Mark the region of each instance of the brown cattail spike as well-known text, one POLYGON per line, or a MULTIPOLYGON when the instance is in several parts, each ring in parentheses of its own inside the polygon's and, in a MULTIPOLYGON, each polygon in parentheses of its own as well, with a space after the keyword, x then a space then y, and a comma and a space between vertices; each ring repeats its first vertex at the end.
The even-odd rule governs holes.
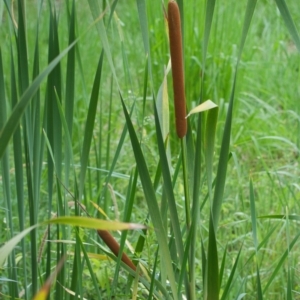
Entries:
MULTIPOLYGON (((120 255, 119 254, 120 246, 116 240, 113 237, 107 230, 97 230, 98 235, 99 235, 104 242, 110 249, 114 254, 116 256, 120 255)), ((128 256, 123 251, 122 255, 121 260, 134 271, 136 271, 136 267, 128 256)))
POLYGON ((185 97, 184 82, 183 60, 182 47, 181 23, 180 18, 180 13, 178 5, 175 1, 170 1, 168 4, 168 23, 169 29, 170 49, 172 68, 173 83, 174 99, 175 112, 176 124, 176 131, 179 138, 183 138, 186 134, 187 130, 186 109, 185 97))

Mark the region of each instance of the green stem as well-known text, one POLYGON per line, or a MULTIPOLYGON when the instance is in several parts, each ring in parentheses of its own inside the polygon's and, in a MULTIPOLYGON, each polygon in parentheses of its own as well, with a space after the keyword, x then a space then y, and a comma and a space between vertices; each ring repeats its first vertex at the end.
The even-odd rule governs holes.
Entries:
POLYGON ((189 231, 191 222, 190 211, 190 203, 189 188, 187 170, 187 161, 186 148, 185 137, 181 139, 182 159, 183 174, 184 186, 185 202, 186 218, 187 232, 189 231))
MULTIPOLYGON (((186 144, 185 137, 181 139, 182 157, 183 176, 184 184, 185 203, 186 217, 186 221, 187 233, 188 235, 193 234, 189 231, 192 230, 191 225, 190 199, 189 188, 188 176, 187 167, 188 163, 187 162, 187 157, 186 144)), ((194 283, 192 280, 194 277, 194 269, 192 263, 194 263, 194 257, 190 254, 194 253, 191 248, 190 250, 189 248, 190 255, 189 256, 189 299, 194 300, 195 298, 195 294, 194 283)), ((190 245, 188 246, 186 247, 190 247, 190 245)))

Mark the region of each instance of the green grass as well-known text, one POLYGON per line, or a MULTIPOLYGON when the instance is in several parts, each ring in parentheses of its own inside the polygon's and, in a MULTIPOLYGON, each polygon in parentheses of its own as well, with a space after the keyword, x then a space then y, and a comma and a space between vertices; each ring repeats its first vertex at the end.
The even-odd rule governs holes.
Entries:
POLYGON ((298 32, 300 16, 296 2, 280 0, 272 1, 204 1, 178 2, 183 18, 184 54, 187 112, 209 98, 219 107, 189 117, 188 135, 180 143, 175 131, 172 78, 168 68, 169 54, 168 34, 162 4, 167 5, 167 1, 85 1, 6 1, 0 4, 0 256, 0 299, 32 299, 38 291, 44 291, 48 278, 53 276, 49 299, 250 299, 298 299, 300 291, 299 280, 299 204, 300 190, 299 175, 300 124, 299 95, 300 40, 298 32), (139 267, 136 273, 114 255, 98 236, 96 229, 114 229, 113 235, 122 249, 139 267), (145 224, 147 228, 118 232, 123 223, 96 223, 85 216, 131 223, 145 224), (105 212, 106 217, 96 209, 96 204, 105 212))

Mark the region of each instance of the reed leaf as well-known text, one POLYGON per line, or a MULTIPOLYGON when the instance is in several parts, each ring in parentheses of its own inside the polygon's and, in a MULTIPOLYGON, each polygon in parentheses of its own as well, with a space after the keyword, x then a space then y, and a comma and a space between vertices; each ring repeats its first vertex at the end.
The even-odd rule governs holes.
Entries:
POLYGON ((172 266, 171 258, 166 239, 166 233, 162 221, 158 205, 155 194, 146 163, 135 132, 128 113, 124 103, 121 95, 120 95, 124 113, 134 153, 137 162, 137 166, 142 185, 144 190, 145 196, 149 210, 150 215, 152 220, 160 249, 161 257, 164 257, 162 262, 167 272, 174 299, 177 299, 177 291, 175 283, 175 278, 172 266))

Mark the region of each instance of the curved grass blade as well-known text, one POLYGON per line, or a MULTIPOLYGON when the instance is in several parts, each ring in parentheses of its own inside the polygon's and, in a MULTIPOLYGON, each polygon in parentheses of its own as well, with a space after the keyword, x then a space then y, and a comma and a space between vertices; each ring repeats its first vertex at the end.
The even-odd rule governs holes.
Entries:
POLYGON ((5 260, 14 248, 22 239, 24 237, 30 232, 37 227, 42 225, 55 224, 61 224, 82 227, 87 228, 109 230, 125 230, 138 229, 142 229, 146 228, 146 226, 139 224, 132 223, 114 222, 97 219, 86 217, 82 217, 74 216, 72 217, 66 216, 62 217, 54 218, 53 219, 37 224, 26 229, 21 232, 4 244, 0 249, 0 267, 4 265, 5 260))
POLYGON ((209 300, 218 300, 219 298, 219 273, 218 262, 217 243, 214 225, 212 216, 210 217, 209 226, 209 241, 207 255, 207 265, 206 269, 207 271, 206 275, 205 294, 204 299, 209 300))
POLYGON ((48 278, 42 287, 32 300, 46 300, 50 291, 51 285, 62 268, 64 263, 66 259, 66 256, 63 256, 59 261, 55 269, 52 273, 48 278))
POLYGON ((83 147, 81 155, 81 169, 79 183, 79 199, 81 199, 81 195, 83 194, 84 184, 86 171, 88 163, 89 155, 95 122, 95 120, 97 109, 98 99, 102 70, 104 51, 102 51, 100 56, 96 73, 93 85, 88 112, 85 128, 84 136, 83 147))
POLYGON ((300 37, 294 22, 292 18, 286 3, 285 0, 275 0, 276 3, 279 10, 286 25, 286 26, 290 33, 299 52, 300 52, 300 37))
POLYGON ((129 115, 123 100, 122 96, 120 95, 121 100, 126 121, 132 145, 133 150, 137 164, 138 169, 145 196, 149 210, 150 216, 152 220, 154 226, 157 239, 160 247, 161 257, 163 258, 162 262, 167 273, 172 291, 174 299, 177 299, 177 291, 170 253, 168 247, 167 240, 167 236, 164 228, 159 209, 154 190, 144 156, 141 149, 137 136, 134 129, 129 115))
POLYGON ((229 155, 230 137, 231 133, 232 117, 236 83, 238 66, 244 46, 250 24, 254 11, 257 0, 248 0, 247 6, 245 14, 244 22, 240 45, 238 54, 238 58, 235 71, 233 84, 225 124, 220 154, 215 186, 213 202, 212 210, 212 214, 215 227, 216 231, 218 227, 219 218, 222 202, 225 185, 226 176, 227 170, 227 163, 229 155))
POLYGON ((156 133, 159 152, 161 168, 162 175, 164 183, 164 190, 166 194, 168 201, 168 208, 170 211, 170 217, 177 251, 179 258, 179 264, 182 268, 181 270, 183 277, 186 277, 186 293, 188 293, 188 288, 187 277, 183 275, 186 271, 186 266, 182 264, 184 257, 184 250, 180 225, 179 220, 174 192, 172 182, 167 155, 165 148, 157 110, 156 107, 155 100, 154 102, 155 123, 156 129, 156 133))
POLYGON ((217 107, 217 105, 213 102, 210 100, 208 100, 204 102, 194 108, 190 111, 186 117, 187 118, 191 115, 197 113, 203 112, 209 110, 210 110, 217 107))
MULTIPOLYGON (((153 293, 155 294, 154 299, 167 299, 171 299, 171 298, 167 290, 162 284, 159 280, 155 279, 155 287, 158 289, 154 289, 154 291, 153 293), (162 294, 165 297, 163 298, 162 298, 162 294)), ((128 266, 122 262, 121 263, 123 269, 125 269, 134 279, 137 275, 135 271, 134 271, 128 266)), ((139 279, 139 280, 150 292, 150 286, 151 284, 144 276, 140 276, 139 279)), ((118 260, 117 259, 115 256, 100 245, 98 244, 103 252, 111 259, 114 261, 118 260)))
POLYGON ((154 103, 155 122, 156 128, 156 132, 158 143, 162 175, 164 182, 165 192, 167 196, 168 200, 171 221, 177 249, 179 256, 180 262, 182 262, 183 256, 183 245, 180 226, 179 219, 176 206, 176 202, 172 183, 170 171, 169 167, 166 153, 161 129, 155 102, 154 103))
POLYGON ((86 250, 80 237, 78 235, 77 241, 81 242, 80 243, 80 247, 82 251, 89 270, 89 272, 91 276, 93 283, 93 287, 95 288, 98 300, 99 299, 101 299, 101 293, 99 289, 99 284, 98 284, 96 276, 90 261, 89 256, 86 250))
POLYGON ((109 221, 98 219, 87 217, 72 216, 72 217, 68 216, 64 216, 62 217, 54 218, 43 223, 41 224, 62 224, 81 227, 88 228, 103 230, 118 230, 139 229, 144 229, 145 227, 146 226, 138 224, 132 223, 126 223, 113 221, 109 221))
POLYGON ((16 245, 32 230, 36 228, 39 225, 37 224, 35 225, 30 227, 26 229, 21 232, 4 244, 5 245, 0 248, 0 267, 2 267, 5 261, 8 256, 13 250, 16 245))

